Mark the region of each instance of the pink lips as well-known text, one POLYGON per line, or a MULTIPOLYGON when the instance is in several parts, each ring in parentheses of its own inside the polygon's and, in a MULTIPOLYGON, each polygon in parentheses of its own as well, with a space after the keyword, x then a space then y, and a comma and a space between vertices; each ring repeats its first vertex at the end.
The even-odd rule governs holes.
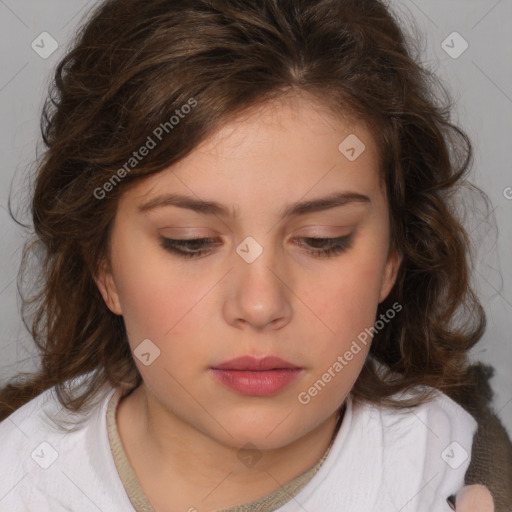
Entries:
POLYGON ((214 376, 224 385, 234 390, 247 395, 264 396, 274 394, 282 390, 300 374, 303 369, 278 357, 270 356, 259 359, 251 356, 244 356, 223 363, 215 366, 211 370, 214 376))

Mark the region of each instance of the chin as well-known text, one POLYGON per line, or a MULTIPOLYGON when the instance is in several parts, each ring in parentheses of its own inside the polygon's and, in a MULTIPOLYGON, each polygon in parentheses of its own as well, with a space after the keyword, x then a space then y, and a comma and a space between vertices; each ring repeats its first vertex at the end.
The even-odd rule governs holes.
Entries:
MULTIPOLYGON (((297 431, 297 425, 292 425, 291 422, 283 421, 287 414, 282 414, 276 415, 261 415, 257 418, 254 417, 245 419, 241 419, 239 414, 236 418, 221 421, 221 424, 226 426, 227 433, 224 429, 215 429, 222 436, 221 442, 232 447, 240 449, 249 444, 254 446, 261 450, 273 450, 281 448, 289 444, 306 433, 297 431)), ((304 428, 304 423, 301 423, 301 427, 304 428)))

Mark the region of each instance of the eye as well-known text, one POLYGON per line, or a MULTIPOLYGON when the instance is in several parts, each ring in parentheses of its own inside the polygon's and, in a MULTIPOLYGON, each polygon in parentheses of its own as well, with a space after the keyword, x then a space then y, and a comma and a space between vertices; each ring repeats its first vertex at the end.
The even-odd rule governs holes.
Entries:
POLYGON ((188 258, 199 257, 209 252, 209 250, 205 248, 215 242, 214 238, 181 239, 173 239, 162 237, 161 240, 161 245, 164 249, 181 257, 188 258))
MULTIPOLYGON (((215 238, 179 239, 173 239, 161 237, 161 246, 167 251, 185 258, 193 258, 200 257, 208 253, 213 245, 220 245, 215 238)), ((306 251, 315 257, 331 257, 342 253, 350 248, 352 244, 352 235, 342 236, 344 237, 330 238, 303 237, 293 240, 301 240, 300 245, 306 245, 306 251)))
MULTIPOLYGON (((335 256, 349 249, 352 244, 352 235, 353 234, 335 238, 324 238, 308 237, 298 238, 297 240, 306 241, 306 251, 316 257, 330 257, 335 256)), ((299 245, 305 245, 302 241, 299 245)))

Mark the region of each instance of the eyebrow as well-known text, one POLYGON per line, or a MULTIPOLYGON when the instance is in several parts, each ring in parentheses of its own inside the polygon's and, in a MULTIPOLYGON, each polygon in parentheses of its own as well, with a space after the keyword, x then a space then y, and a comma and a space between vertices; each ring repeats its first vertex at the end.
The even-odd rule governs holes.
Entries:
MULTIPOLYGON (((224 217, 236 218, 237 214, 235 209, 230 210, 225 206, 217 202, 197 199, 189 196, 178 194, 165 194, 156 197, 143 204, 138 206, 138 210, 143 213, 158 208, 169 206, 173 206, 191 210, 200 214, 224 217)), ((324 197, 305 201, 299 201, 292 203, 284 208, 280 213, 281 219, 327 210, 333 208, 347 205, 353 203, 362 203, 370 205, 372 200, 367 196, 356 192, 348 191, 334 193, 324 197)))

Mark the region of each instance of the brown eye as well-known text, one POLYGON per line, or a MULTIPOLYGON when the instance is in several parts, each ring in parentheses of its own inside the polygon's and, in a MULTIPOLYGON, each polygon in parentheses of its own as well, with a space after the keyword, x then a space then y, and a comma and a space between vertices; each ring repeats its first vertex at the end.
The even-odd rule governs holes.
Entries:
POLYGON ((348 235, 343 237, 333 238, 327 238, 305 237, 300 238, 299 240, 306 241, 306 244, 301 242, 300 245, 307 245, 306 251, 316 257, 326 257, 338 255, 350 248, 352 244, 352 235, 348 235))
POLYGON ((214 244, 215 240, 214 238, 180 239, 173 239, 162 237, 161 240, 161 246, 167 251, 185 258, 190 258, 199 257, 209 252, 208 246, 219 244, 214 244))
MULTIPOLYGON (((210 252, 210 248, 215 245, 219 245, 214 238, 178 239, 174 239, 163 237, 161 239, 161 245, 165 250, 181 257, 188 258, 200 257, 210 252)), ((329 257, 337 255, 349 249, 352 244, 352 235, 342 236, 344 237, 332 238, 303 237, 296 240, 301 240, 300 245, 306 246, 306 251, 315 257, 329 257)))

